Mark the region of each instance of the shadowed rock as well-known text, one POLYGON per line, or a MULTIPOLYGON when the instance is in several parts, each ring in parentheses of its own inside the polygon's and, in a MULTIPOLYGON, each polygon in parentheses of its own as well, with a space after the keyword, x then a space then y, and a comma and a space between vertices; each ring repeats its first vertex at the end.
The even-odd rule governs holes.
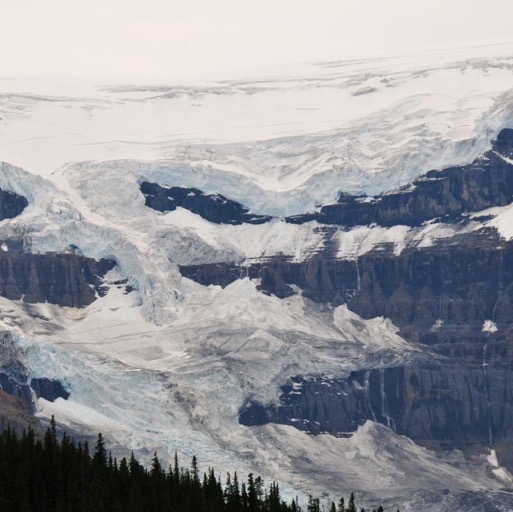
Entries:
POLYGON ((399 434, 406 435, 417 442, 429 447, 468 448, 478 445, 488 446, 491 435, 492 442, 500 442, 510 438, 513 427, 513 390, 510 385, 511 373, 506 364, 496 365, 485 374, 480 365, 467 365, 454 362, 434 363, 353 372, 345 379, 311 378, 294 377, 289 385, 283 386, 278 405, 249 404, 240 413, 240 423, 247 425, 257 425, 273 422, 290 425, 313 434, 328 433, 339 436, 353 432, 367 420, 375 421, 391 427, 399 434))
POLYGON ((270 216, 255 215, 246 207, 219 194, 205 194, 201 191, 194 188, 172 187, 164 187, 154 183, 144 182, 140 186, 141 191, 144 195, 146 200, 145 205, 160 212, 173 211, 178 207, 184 208, 211 222, 222 224, 228 224, 237 225, 245 223, 252 224, 262 224, 271 220, 270 216))
POLYGON ((21 300, 31 303, 38 303, 47 302, 68 307, 83 307, 92 303, 98 295, 103 296, 102 277, 116 265, 113 261, 103 259, 99 261, 72 253, 62 254, 55 253, 39 254, 33 254, 6 252, 0 252, 0 295, 11 300, 21 300))
POLYGON ((0 430, 5 430, 8 426, 14 430, 18 436, 21 436, 24 430, 26 431, 29 427, 33 429, 36 435, 42 437, 45 429, 41 425, 38 419, 34 417, 30 405, 20 398, 16 396, 10 395, 0 389, 0 430))
POLYGON ((28 202, 26 198, 17 194, 13 192, 7 191, 0 189, 0 221, 3 220, 13 218, 21 214, 28 204, 28 202))
POLYGON ((69 398, 70 394, 63 386, 59 381, 51 379, 45 378, 32 378, 30 382, 30 386, 35 393, 38 398, 43 398, 48 401, 53 402, 58 398, 62 398, 66 400, 69 398))

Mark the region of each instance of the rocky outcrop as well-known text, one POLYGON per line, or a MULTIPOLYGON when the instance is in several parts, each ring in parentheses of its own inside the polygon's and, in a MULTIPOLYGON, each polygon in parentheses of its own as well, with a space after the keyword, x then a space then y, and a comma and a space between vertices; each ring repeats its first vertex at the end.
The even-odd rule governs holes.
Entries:
POLYGON ((364 318, 383 316, 391 318, 403 337, 423 348, 423 360, 412 366, 370 369, 366 372, 354 372, 346 379, 332 380, 305 376, 296 378, 285 388, 278 404, 249 403, 240 413, 241 424, 252 425, 274 422, 288 424, 315 434, 325 432, 335 435, 343 435, 353 431, 366 420, 378 421, 427 446, 472 448, 495 446, 503 460, 513 460, 513 452, 510 448, 513 437, 513 394, 510 388, 513 381, 513 349, 510 342, 513 331, 513 242, 502 240, 493 229, 461 235, 428 247, 411 247, 398 254, 382 247, 353 260, 341 260, 319 254, 302 263, 280 256, 241 267, 231 264, 182 268, 182 273, 206 284, 225 284, 242 276, 259 279, 261 291, 284 297, 300 288, 304 295, 315 301, 335 305, 343 303, 364 318))
POLYGON ((408 340, 430 346, 446 355, 451 355, 447 344, 483 343, 489 333, 483 330, 486 321, 494 322, 494 327, 499 329, 498 337, 506 336, 513 327, 513 243, 500 240, 496 232, 489 230, 468 234, 427 247, 405 249, 400 255, 382 248, 365 254, 356 260, 343 260, 317 255, 303 262, 297 262, 285 257, 278 257, 243 266, 232 264, 201 265, 181 267, 181 274, 205 285, 216 284, 224 286, 241 277, 260 279, 260 290, 283 298, 293 293, 292 285, 300 289, 305 296, 316 302, 338 305, 344 304, 364 318, 382 316, 390 318, 408 340))
POLYGON ((16 396, 10 395, 0 389, 0 430, 2 431, 8 427, 14 430, 19 437, 23 432, 30 428, 34 431, 37 436, 42 436, 44 433, 44 429, 39 422, 39 420, 34 416, 30 405, 20 398, 16 396))
POLYGON ((32 378, 30 382, 30 387, 35 393, 38 398, 42 398, 48 401, 53 402, 58 398, 62 398, 65 400, 69 399, 70 394, 59 381, 51 379, 45 378, 32 378))
POLYGON ((20 375, 14 375, 9 372, 9 368, 5 368, 3 372, 0 372, 0 389, 6 393, 19 398, 34 408, 34 396, 37 398, 43 398, 48 401, 53 402, 58 398, 68 399, 70 394, 59 381, 46 378, 32 378, 29 383, 27 375, 20 379, 20 375))
POLYGON ((509 128, 501 130, 496 140, 492 142, 492 146, 493 150, 507 158, 513 158, 513 129, 507 129, 509 128))
MULTIPOLYGON (((21 399, 28 404, 34 409, 34 405, 31 390, 29 385, 25 382, 26 378, 20 381, 19 377, 12 375, 9 373, 0 372, 0 390, 1 390, 10 395, 15 396, 21 399)), ((5 368, 6 371, 9 372, 9 368, 5 368)))
POLYGON ((513 155, 513 130, 505 129, 499 135, 497 140, 493 144, 493 150, 489 151, 469 165, 448 168, 441 171, 431 171, 399 190, 386 193, 376 197, 340 195, 337 203, 323 206, 319 212, 286 218, 289 223, 302 223, 316 220, 320 223, 341 225, 348 227, 375 224, 382 226, 392 226, 396 225, 419 226, 427 220, 439 219, 447 222, 459 219, 465 213, 481 211, 494 206, 503 206, 511 203, 513 196, 513 164, 507 160, 513 155))
MULTIPOLYGON (((504 206, 511 203, 513 194, 513 130, 506 129, 501 131, 491 150, 468 165, 452 167, 440 171, 432 170, 405 187, 373 197, 341 194, 336 203, 322 206, 318 211, 287 217, 286 222, 300 224, 314 220, 321 224, 349 227, 374 224, 387 227, 398 225, 419 226, 427 221, 436 219, 445 222, 460 220, 468 213, 481 211, 496 206, 504 206)), ((185 208, 212 222, 224 224, 260 224, 269 221, 272 217, 252 214, 246 207, 219 194, 208 195, 195 188, 163 187, 154 183, 142 182, 140 188, 145 197, 147 206, 161 212, 172 211, 179 207, 185 208)))
POLYGON ((28 202, 26 198, 17 194, 13 192, 7 191, 0 189, 0 221, 3 220, 13 218, 21 214, 28 204, 28 202))
POLYGON ((59 381, 42 377, 38 377, 30 378, 29 371, 24 363, 24 351, 20 347, 12 333, 9 331, 4 331, 0 333, 0 390, 4 393, 20 399, 29 406, 33 412, 35 409, 35 399, 42 398, 52 402, 59 398, 68 399, 70 394, 59 381))
POLYGON ((241 411, 240 422, 247 425, 263 424, 273 422, 292 425, 313 434, 328 433, 340 436, 354 431, 368 419, 384 424, 424 445, 431 446, 469 448, 479 444, 486 446, 509 438, 513 429, 513 391, 511 384, 512 373, 507 364, 492 366, 485 373, 481 365, 467 365, 455 362, 432 362, 403 367, 376 369, 351 373, 346 379, 309 378, 295 377, 283 388, 278 405, 249 404, 241 411))
POLYGON ((189 265, 183 265, 179 267, 181 275, 197 282, 205 286, 216 285, 223 287, 223 288, 240 278, 249 276, 255 279, 258 275, 259 271, 259 266, 251 266, 246 273, 239 264, 232 263, 215 263, 211 264, 189 265))
POLYGON ((513 196, 513 130, 503 130, 491 150, 468 166, 454 167, 439 172, 431 171, 403 189, 373 198, 342 196, 337 204, 324 206, 317 213, 286 219, 290 222, 317 221, 340 229, 367 224, 420 226, 425 221, 453 223, 452 237, 411 244, 399 251, 392 245, 382 244, 354 259, 337 259, 337 247, 327 241, 322 249, 302 262, 282 255, 236 265, 231 263, 181 267, 181 274, 203 284, 225 285, 242 277, 257 278, 261 292, 286 297, 298 291, 313 301, 337 306, 343 303, 364 318, 388 317, 398 326, 403 337, 421 348, 422 358, 412 365, 355 371, 345 378, 330 379, 316 376, 296 376, 285 387, 277 404, 250 402, 240 411, 240 422, 249 426, 273 422, 288 424, 314 434, 325 432, 335 435, 346 435, 368 420, 380 422, 427 446, 474 448, 495 446, 502 461, 513 467, 513 405, 513 351, 510 341, 513 335, 513 242, 503 239, 494 228, 466 231, 467 213, 510 204, 513 196))
POLYGON ((428 247, 409 248, 398 255, 386 250, 371 251, 353 262, 318 256, 300 264, 280 257, 247 269, 248 274, 261 276, 262 288, 283 297, 292 284, 302 288, 305 295, 319 302, 343 303, 365 318, 383 316, 391 318, 403 337, 423 348, 423 361, 411 366, 371 369, 366 372, 354 372, 346 379, 331 380, 307 377, 298 378, 284 389, 278 405, 251 403, 241 412, 240 421, 247 425, 273 422, 289 424, 312 433, 325 432, 340 436, 353 431, 366 420, 378 421, 426 446, 473 449, 494 446, 503 464, 513 464, 513 394, 510 389, 513 378, 513 351, 510 343, 513 331, 513 243, 499 238, 493 231, 485 230, 471 235, 465 235, 428 247))
POLYGON ((194 188, 172 187, 164 187, 154 183, 144 182, 140 184, 140 190, 145 195, 145 205, 160 212, 173 211, 178 207, 184 208, 211 222, 222 224, 228 224, 237 225, 245 223, 252 224, 261 224, 270 221, 272 217, 253 214, 248 208, 219 194, 205 194, 201 191, 194 188))
POLYGON ((83 307, 92 303, 98 295, 104 295, 102 277, 116 265, 113 261, 103 259, 99 261, 73 253, 58 253, 36 254, 10 252, 0 252, 0 295, 11 300, 21 300, 31 303, 46 302, 68 307, 83 307))

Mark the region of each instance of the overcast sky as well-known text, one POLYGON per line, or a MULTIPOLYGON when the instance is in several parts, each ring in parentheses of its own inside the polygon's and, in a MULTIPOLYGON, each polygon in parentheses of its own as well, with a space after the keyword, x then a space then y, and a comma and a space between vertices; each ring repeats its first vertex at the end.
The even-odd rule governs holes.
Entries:
POLYGON ((513 37, 513 0, 173 0, 0 0, 0 74, 46 74, 110 76, 167 76, 218 72, 286 63, 350 58, 429 45, 450 46, 459 43, 513 37))

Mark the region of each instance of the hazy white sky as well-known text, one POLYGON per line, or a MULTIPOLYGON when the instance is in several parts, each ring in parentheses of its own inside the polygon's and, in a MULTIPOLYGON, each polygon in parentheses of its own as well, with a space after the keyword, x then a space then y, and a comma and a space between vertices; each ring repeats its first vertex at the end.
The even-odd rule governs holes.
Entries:
POLYGON ((0 32, 0 74, 49 74, 115 76, 168 76, 193 73, 207 73, 301 61, 334 60, 429 45, 451 46, 456 43, 513 37, 513 0, 508 0, 0 0, 1 27, 0 32))

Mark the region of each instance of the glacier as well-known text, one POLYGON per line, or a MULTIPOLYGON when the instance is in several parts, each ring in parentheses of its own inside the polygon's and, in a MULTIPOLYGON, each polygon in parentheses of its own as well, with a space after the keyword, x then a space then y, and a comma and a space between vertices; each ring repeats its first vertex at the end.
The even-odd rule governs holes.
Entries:
MULTIPOLYGON (((419 355, 419 348, 402 337, 390 318, 364 319, 345 306, 320 305, 298 294, 282 299, 259 291, 257 282, 246 277, 226 286, 203 286, 181 275, 179 265, 231 262, 241 264, 283 254, 300 263, 318 252, 324 239, 317 222, 289 224, 284 217, 310 211, 336 200, 339 192, 374 195, 406 184, 429 170, 469 163, 484 153, 502 128, 513 126, 513 44, 432 52, 413 56, 312 64, 214 80, 149 83, 98 83, 76 80, 11 78, 0 82, 0 188, 22 194, 30 203, 21 216, 0 221, 0 240, 22 239, 35 255, 75 251, 91 258, 113 260, 117 267, 105 276, 106 294, 82 310, 47 303, 33 304, 0 298, 1 328, 12 333, 30 377, 56 378, 71 394, 68 400, 37 400, 37 416, 46 421, 53 415, 64 429, 93 437, 101 429, 114 455, 123 456, 131 450, 146 461, 156 452, 169 463, 176 449, 185 461, 199 453, 201 467, 215 466, 218 471, 254 472, 281 482, 286 495, 320 494, 326 501, 355 490, 363 503, 376 501, 403 510, 485 510, 511 510, 513 476, 489 453, 440 452, 425 448, 379 424, 368 421, 347 437, 312 436, 286 425, 242 426, 237 415, 248 401, 277 402, 283 382, 295 374, 346 377, 351 371, 404 364, 419 355), (138 186, 144 181, 220 193, 260 214, 276 217, 265 225, 217 225, 183 208, 160 214, 146 207, 138 186)), ((396 255, 411 246, 427 247, 454 234, 452 225, 427 223, 419 228, 364 226, 336 231, 337 257, 354 260, 380 246, 391 244, 396 255)), ((485 226, 496 227, 505 239, 513 239, 511 205, 480 212, 475 221, 458 228, 458 233, 471 233, 485 226)))

